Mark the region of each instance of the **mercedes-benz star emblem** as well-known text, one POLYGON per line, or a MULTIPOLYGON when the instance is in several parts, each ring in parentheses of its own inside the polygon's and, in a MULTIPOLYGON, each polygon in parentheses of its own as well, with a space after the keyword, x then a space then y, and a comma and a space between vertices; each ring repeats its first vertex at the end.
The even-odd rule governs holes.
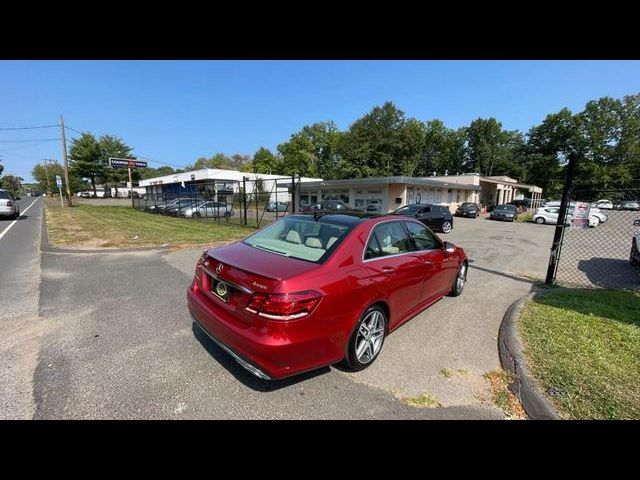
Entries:
POLYGON ((224 267, 223 264, 219 263, 216 268, 216 273, 221 273, 224 267))

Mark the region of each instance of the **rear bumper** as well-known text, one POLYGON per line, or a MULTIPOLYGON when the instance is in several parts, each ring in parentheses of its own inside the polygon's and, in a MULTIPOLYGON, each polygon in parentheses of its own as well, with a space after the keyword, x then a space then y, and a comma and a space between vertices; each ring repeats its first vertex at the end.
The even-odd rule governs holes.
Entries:
POLYGON ((10 216, 14 215, 17 210, 12 207, 6 207, 2 206, 4 207, 0 207, 0 216, 10 216))
POLYGON ((277 380, 325 366, 340 360, 340 353, 329 337, 307 328, 303 324, 304 320, 292 322, 275 322, 252 324, 236 318, 219 308, 196 286, 193 290, 188 287, 187 292, 188 307, 194 320, 209 337, 253 375, 264 379, 277 380))

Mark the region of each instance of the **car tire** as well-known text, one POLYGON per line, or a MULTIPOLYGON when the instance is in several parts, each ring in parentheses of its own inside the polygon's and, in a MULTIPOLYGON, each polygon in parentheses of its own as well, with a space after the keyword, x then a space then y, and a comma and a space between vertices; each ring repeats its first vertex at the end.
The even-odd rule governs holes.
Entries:
POLYGON ((379 305, 373 305, 365 310, 356 325, 347 346, 347 350, 343 362, 347 367, 353 371, 360 371, 373 364, 382 349, 387 331, 388 319, 385 310, 379 305), (369 333, 372 329, 374 333, 369 333))
POLYGON ((462 294, 467 279, 468 265, 465 260, 460 266, 456 275, 454 279, 451 291, 449 295, 453 297, 456 297, 462 294))
POLYGON ((542 217, 538 217, 535 219, 535 223, 539 224, 543 224, 545 223, 545 219, 542 217))
POLYGON ((445 234, 450 232, 452 228, 452 226, 451 222, 447 221, 446 221, 444 222, 443 223, 441 229, 444 234, 445 232, 445 234))
POLYGON ((199 219, 201 218, 201 214, 199 212, 195 212, 192 214, 192 218, 195 219, 199 219))
POLYGON ((20 215, 19 211, 18 211, 14 212, 14 213, 12 217, 14 220, 18 220, 20 216, 20 215))

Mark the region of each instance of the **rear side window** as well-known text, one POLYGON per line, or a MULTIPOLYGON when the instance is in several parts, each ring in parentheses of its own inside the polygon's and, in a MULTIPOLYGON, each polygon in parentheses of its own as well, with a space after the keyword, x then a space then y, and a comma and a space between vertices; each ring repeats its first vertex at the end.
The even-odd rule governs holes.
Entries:
POLYGON ((405 253, 410 251, 410 245, 406 234, 400 222, 386 222, 375 226, 370 237, 369 242, 365 251, 365 259, 405 253))

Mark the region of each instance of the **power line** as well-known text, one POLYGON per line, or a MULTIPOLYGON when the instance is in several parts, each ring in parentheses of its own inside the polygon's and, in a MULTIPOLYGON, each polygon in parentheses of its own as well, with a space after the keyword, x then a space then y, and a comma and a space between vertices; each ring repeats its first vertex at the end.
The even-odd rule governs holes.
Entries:
POLYGON ((6 127, 0 128, 0 131, 13 130, 19 130, 38 129, 47 128, 58 127, 58 125, 42 125, 44 126, 39 126, 19 127, 6 127))
POLYGON ((70 130, 79 134, 81 134, 84 132, 81 132, 70 127, 65 125, 65 129, 66 129, 70 130))

